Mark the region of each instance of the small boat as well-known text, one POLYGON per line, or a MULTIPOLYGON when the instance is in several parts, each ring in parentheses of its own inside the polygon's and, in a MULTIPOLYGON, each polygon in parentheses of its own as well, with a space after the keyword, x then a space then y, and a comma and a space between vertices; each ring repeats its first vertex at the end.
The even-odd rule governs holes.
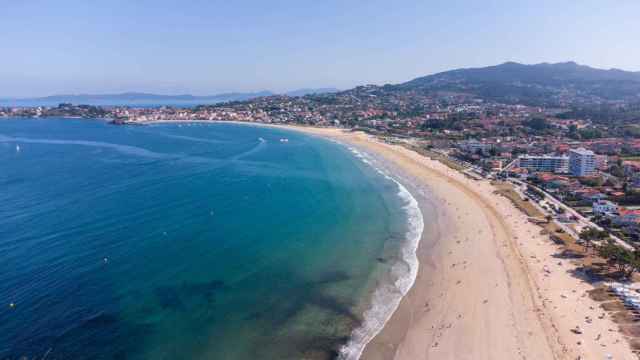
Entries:
POLYGON ((16 145, 16 152, 20 152, 21 149, 19 145, 16 145))
POLYGON ((287 142, 290 141, 286 138, 282 138, 281 137, 280 142, 287 142))

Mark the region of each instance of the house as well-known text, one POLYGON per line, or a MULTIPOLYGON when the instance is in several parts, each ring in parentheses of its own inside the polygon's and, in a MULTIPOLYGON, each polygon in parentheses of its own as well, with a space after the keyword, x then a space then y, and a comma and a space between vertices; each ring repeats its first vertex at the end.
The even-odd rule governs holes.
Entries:
POLYGON ((640 224, 640 210, 630 210, 622 208, 618 210, 619 216, 613 218, 612 223, 618 226, 632 226, 640 224))
POLYGON ((640 189, 640 173, 636 173, 631 176, 631 180, 629 184, 631 188, 635 190, 640 189))
POLYGON ((640 172, 640 161, 629 161, 627 160, 622 163, 625 176, 632 176, 637 173, 640 172))
POLYGON ((601 193, 597 190, 593 188, 587 187, 583 187, 583 188, 572 190, 573 195, 583 200, 595 201, 603 199, 603 197, 607 197, 605 195, 601 193))
POLYGON ((488 153, 491 148, 493 148, 492 144, 481 142, 474 139, 464 140, 457 143, 458 148, 465 152, 473 154, 481 153, 484 154, 488 153))
POLYGON ((606 171, 608 167, 608 159, 607 155, 595 155, 595 165, 596 169, 603 171, 606 171))
POLYGON ((606 200, 599 200, 594 202, 592 206, 593 212, 594 214, 599 215, 611 214, 617 212, 618 208, 618 206, 614 203, 610 201, 606 200))

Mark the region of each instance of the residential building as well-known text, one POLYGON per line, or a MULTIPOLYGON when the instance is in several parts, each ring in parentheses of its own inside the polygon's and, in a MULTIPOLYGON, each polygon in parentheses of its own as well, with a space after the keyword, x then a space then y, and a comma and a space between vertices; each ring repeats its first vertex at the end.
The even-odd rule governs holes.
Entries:
POLYGON ((596 169, 603 171, 606 171, 608 167, 608 159, 607 155, 595 155, 595 165, 596 169))
POLYGON ((470 153, 475 154, 479 152, 486 154, 494 146, 488 143, 484 143, 474 139, 464 140, 457 143, 458 147, 463 151, 470 153))
POLYGON ((597 215, 601 215, 610 214, 617 212, 618 208, 618 206, 614 203, 610 201, 606 200, 598 200, 592 204, 593 213, 597 215))
POLYGON ((595 155, 592 151, 582 148, 572 149, 569 152, 569 170, 572 175, 581 177, 594 175, 596 166, 595 155))
POLYGON ((629 226, 636 225, 640 224, 640 210, 630 210, 622 208, 619 211, 619 216, 613 218, 613 224, 617 226, 629 226))
POLYGON ((627 160, 622 162, 623 169, 625 177, 626 176, 633 176, 638 173, 640 173, 640 161, 631 161, 627 160))
POLYGON ((569 157, 565 156, 551 156, 547 155, 537 156, 525 155, 519 157, 518 160, 519 167, 529 170, 531 172, 542 172, 565 173, 569 172, 569 157))

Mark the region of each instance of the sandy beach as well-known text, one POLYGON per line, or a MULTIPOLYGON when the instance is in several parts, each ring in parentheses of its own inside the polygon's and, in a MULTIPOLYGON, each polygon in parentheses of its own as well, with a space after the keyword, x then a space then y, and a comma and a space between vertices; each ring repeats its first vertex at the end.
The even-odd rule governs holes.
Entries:
POLYGON ((494 193, 495 189, 487 180, 472 180, 440 163, 397 145, 390 145, 376 140, 362 133, 350 133, 335 129, 296 128, 306 132, 335 139, 376 154, 395 165, 407 176, 428 190, 437 209, 436 219, 424 219, 432 224, 432 231, 426 232, 417 252, 420 263, 420 269, 415 283, 384 328, 365 348, 362 359, 439 359, 636 359, 627 342, 618 331, 618 327, 585 292, 593 287, 572 274, 576 267, 567 260, 553 256, 561 250, 549 238, 507 199, 494 193), (571 332, 577 325, 582 329, 582 335, 571 332))

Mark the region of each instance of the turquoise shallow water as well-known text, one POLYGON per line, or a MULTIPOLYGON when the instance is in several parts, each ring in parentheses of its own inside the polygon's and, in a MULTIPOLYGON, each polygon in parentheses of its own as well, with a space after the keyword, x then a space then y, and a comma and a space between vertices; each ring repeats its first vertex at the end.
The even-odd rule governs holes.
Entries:
POLYGON ((162 124, 122 127, 95 120, 45 119, 0 119, 0 359, 43 357, 50 359, 285 359, 333 357, 364 318, 372 291, 391 276, 391 267, 398 262, 409 225, 397 185, 354 156, 344 146, 321 139, 278 129, 230 124, 162 124))

